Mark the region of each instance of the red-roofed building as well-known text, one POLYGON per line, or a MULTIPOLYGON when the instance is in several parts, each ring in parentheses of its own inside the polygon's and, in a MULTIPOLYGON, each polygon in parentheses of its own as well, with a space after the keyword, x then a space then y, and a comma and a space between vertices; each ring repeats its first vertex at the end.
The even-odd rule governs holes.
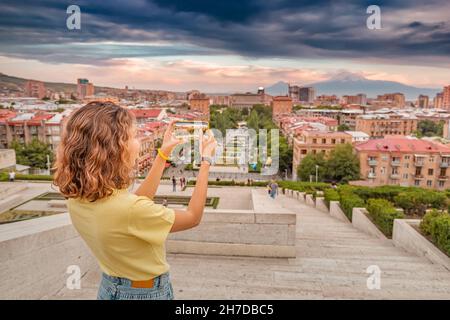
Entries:
POLYGON ((57 114, 38 111, 28 113, 2 112, 0 114, 0 147, 8 148, 14 140, 24 144, 28 144, 34 139, 44 142, 49 143, 52 150, 55 150, 60 141, 60 136, 65 118, 62 114, 57 114))
POLYGON ((0 148, 7 148, 9 144, 8 141, 8 130, 7 121, 16 117, 16 112, 9 110, 0 110, 0 148))
POLYGON ((137 136, 140 143, 140 148, 138 160, 138 171, 139 175, 143 176, 147 174, 150 169, 157 154, 156 150, 158 145, 162 142, 163 137, 167 124, 157 121, 159 122, 151 122, 142 124, 138 126, 138 134, 137 136))
POLYGON ((439 143, 427 140, 394 136, 390 136, 382 139, 373 139, 355 146, 360 162, 361 177, 366 180, 372 185, 391 185, 414 186, 427 188, 446 189, 450 187, 448 168, 450 164, 450 147, 439 143))
POLYGON ((167 113, 166 113, 165 109, 130 109, 131 112, 135 115, 137 123, 141 124, 154 121, 160 121, 166 117, 167 117, 167 113))

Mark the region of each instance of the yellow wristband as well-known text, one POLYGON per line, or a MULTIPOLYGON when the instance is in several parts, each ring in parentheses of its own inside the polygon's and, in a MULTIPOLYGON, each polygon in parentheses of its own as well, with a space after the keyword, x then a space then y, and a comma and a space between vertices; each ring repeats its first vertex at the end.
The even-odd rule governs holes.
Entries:
POLYGON ((158 148, 157 151, 158 155, 163 159, 166 161, 170 160, 169 159, 169 157, 164 154, 160 148, 158 148))

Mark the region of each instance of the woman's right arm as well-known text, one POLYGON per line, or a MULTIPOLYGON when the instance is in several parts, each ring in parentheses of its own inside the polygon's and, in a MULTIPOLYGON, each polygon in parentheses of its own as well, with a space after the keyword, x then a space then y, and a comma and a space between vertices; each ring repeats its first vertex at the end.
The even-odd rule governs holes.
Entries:
MULTIPOLYGON (((192 228, 198 225, 202 218, 206 200, 208 184, 208 179, 210 163, 202 160, 195 187, 190 200, 187 210, 175 210, 175 220, 171 229, 170 232, 176 232, 192 228)), ((208 137, 202 137, 201 155, 207 157, 212 158, 214 155, 217 143, 211 131, 208 132, 208 137)))

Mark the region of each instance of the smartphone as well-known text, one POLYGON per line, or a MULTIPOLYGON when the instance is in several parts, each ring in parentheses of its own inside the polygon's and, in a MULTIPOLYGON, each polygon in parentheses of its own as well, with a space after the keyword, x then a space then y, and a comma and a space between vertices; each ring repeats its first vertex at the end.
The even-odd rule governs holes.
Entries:
POLYGON ((205 131, 209 129, 209 123, 205 121, 176 121, 174 125, 174 133, 176 137, 192 138, 196 138, 198 135, 200 129, 204 134, 205 131))

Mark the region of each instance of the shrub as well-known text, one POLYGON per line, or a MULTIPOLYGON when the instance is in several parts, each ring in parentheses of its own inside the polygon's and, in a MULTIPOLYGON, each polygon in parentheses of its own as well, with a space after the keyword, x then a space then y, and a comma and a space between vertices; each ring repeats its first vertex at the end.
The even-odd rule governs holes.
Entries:
POLYGON ((330 201, 338 201, 340 200, 340 196, 337 190, 331 188, 324 190, 324 197, 326 205, 329 207, 330 203, 330 201))
MULTIPOLYGON (((26 180, 47 181, 51 181, 53 180, 53 176, 51 175, 41 175, 23 174, 16 174, 15 177, 16 180, 26 180)), ((8 181, 8 173, 2 173, 0 177, 0 181, 8 181)))
POLYGON ((397 211, 396 209, 390 201, 383 199, 368 199, 367 210, 369 215, 377 226, 387 237, 392 237, 393 225, 395 219, 400 219, 405 217, 403 213, 397 211))
POLYGON ((301 192, 313 193, 316 191, 323 191, 326 189, 330 188, 330 184, 326 183, 318 182, 306 182, 286 181, 278 181, 279 186, 282 188, 289 189, 301 192))
POLYGON ((433 209, 425 214, 420 224, 420 228, 423 233, 427 235, 431 235, 431 224, 433 220, 437 217, 443 213, 435 209, 433 209))
POLYGON ((399 193, 407 191, 415 190, 416 188, 403 187, 399 186, 381 186, 377 187, 359 187, 354 189, 354 193, 355 193, 366 201, 369 199, 385 199, 392 202, 394 201, 394 197, 398 195, 399 193))
POLYGON ((341 207, 344 212, 349 219, 352 220, 352 214, 353 208, 358 207, 365 207, 365 203, 364 200, 357 195, 351 192, 341 192, 340 195, 340 201, 341 207))
POLYGON ((433 210, 425 215, 420 225, 420 229, 427 235, 431 236, 433 242, 442 250, 448 255, 450 256, 450 214, 446 213, 440 213, 436 210, 433 210))
POLYGON ((404 209, 405 213, 408 215, 415 215, 423 216, 428 208, 443 209, 447 204, 447 197, 445 193, 436 191, 429 190, 417 189, 417 190, 399 193, 398 195, 394 197, 394 203, 398 206, 404 209))

